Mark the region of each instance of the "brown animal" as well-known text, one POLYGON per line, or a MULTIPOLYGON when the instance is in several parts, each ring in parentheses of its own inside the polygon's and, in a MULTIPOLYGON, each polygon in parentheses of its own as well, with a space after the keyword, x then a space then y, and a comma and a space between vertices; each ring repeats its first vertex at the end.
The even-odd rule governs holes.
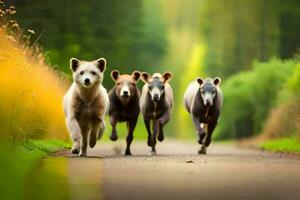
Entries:
POLYGON ((144 120, 145 125, 148 133, 148 146, 152 147, 151 153, 156 155, 156 151, 155 147, 156 143, 156 137, 160 141, 164 140, 163 126, 170 120, 171 115, 171 111, 173 104, 173 92, 171 87, 168 82, 172 79, 172 74, 169 72, 164 73, 163 75, 156 73, 151 76, 147 73, 143 71, 141 79, 145 84, 143 87, 141 96, 140 101, 140 107, 144 120), (150 125, 151 119, 153 122, 153 126, 152 131, 150 125), (151 133, 153 130, 153 134, 151 133))
POLYGON ((125 150, 125 155, 131 155, 130 146, 132 142, 133 138, 133 133, 137 123, 138 117, 140 111, 139 104, 140 92, 136 84, 138 82, 141 72, 135 71, 130 75, 126 74, 120 75, 119 71, 114 70, 110 73, 112 78, 115 82, 115 86, 109 91, 109 98, 110 102, 109 113, 110 122, 112 127, 112 132, 110 136, 110 140, 116 141, 118 137, 116 127, 117 122, 126 122, 127 124, 128 134, 126 139, 127 143, 126 152, 125 150))
POLYGON ((203 79, 198 77, 197 80, 190 83, 184 95, 184 101, 187 111, 191 114, 193 122, 198 134, 198 143, 202 145, 202 146, 198 153, 201 154, 206 154, 206 147, 208 147, 211 141, 211 137, 214 130, 217 124, 221 111, 223 102, 223 98, 221 90, 219 86, 222 80, 218 77, 214 78, 215 79, 209 78, 203 79))

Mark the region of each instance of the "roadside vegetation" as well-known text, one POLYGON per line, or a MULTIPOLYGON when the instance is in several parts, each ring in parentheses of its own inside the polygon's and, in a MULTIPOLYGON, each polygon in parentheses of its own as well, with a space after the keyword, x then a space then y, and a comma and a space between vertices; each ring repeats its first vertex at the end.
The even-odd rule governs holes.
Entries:
POLYGON ((0 179, 2 180, 0 184, 0 192, 3 199, 55 199, 64 193, 59 192, 60 188, 52 185, 60 175, 55 172, 43 167, 36 169, 39 166, 43 165, 41 159, 50 154, 60 149, 69 147, 68 138, 64 123, 63 113, 60 105, 64 93, 65 83, 58 73, 45 63, 44 56, 37 42, 30 42, 30 37, 36 33, 32 29, 25 30, 21 29, 19 25, 14 19, 16 12, 15 6, 7 6, 2 2, 0 2, 0 71, 1 77, 0 81, 1 89, 0 97, 1 101, 0 106, 0 179), (46 178, 48 181, 41 184, 41 180, 36 179, 34 173, 41 173, 42 177, 46 178), (35 187, 34 191, 29 187, 35 187), (48 196, 44 194, 51 192, 48 196))

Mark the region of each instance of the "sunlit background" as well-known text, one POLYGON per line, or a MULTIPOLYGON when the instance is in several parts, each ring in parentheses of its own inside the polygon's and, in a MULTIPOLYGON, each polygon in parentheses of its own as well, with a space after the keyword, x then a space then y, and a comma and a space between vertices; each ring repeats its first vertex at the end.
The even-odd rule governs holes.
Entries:
MULTIPOLYGON (((1 3, 0 54, 0 133, 1 141, 9 146, 34 140, 54 139, 68 142, 68 134, 65 128, 61 102, 64 94, 71 82, 71 72, 69 68, 69 58, 74 57, 86 60, 91 60, 103 57, 107 58, 108 64, 103 85, 108 89, 112 88, 113 82, 110 77, 110 70, 117 69, 123 73, 130 73, 134 70, 146 71, 150 73, 172 71, 174 76, 171 82, 175 96, 175 104, 171 121, 167 126, 166 137, 195 140, 195 132, 190 117, 183 107, 183 94, 188 83, 199 77, 222 77, 221 87, 224 94, 224 106, 218 126, 214 134, 214 140, 229 140, 253 137, 262 139, 277 138, 292 138, 293 145, 300 135, 300 108, 299 104, 300 86, 300 2, 296 0, 120 0, 58 0, 12 0, 1 3)), ((141 117, 135 133, 136 139, 146 139, 146 132, 141 117)), ((109 135, 110 125, 105 134, 109 135)), ((123 126, 121 136, 125 136, 123 126)), ((3 147, 3 152, 11 151, 3 147)))

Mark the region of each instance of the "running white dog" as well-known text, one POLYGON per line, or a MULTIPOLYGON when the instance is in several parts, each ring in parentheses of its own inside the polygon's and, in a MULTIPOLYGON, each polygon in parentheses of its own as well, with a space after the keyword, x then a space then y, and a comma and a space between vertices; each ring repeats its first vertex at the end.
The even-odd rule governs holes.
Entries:
POLYGON ((81 61, 73 57, 70 61, 70 66, 73 72, 73 83, 63 99, 63 103, 67 128, 71 135, 73 141, 72 152, 74 154, 79 154, 79 156, 86 156, 87 152, 87 142, 89 139, 89 145, 92 149, 96 144, 97 138, 100 138, 105 128, 105 123, 104 119, 108 108, 109 102, 107 91, 102 85, 103 78, 103 74, 106 68, 106 60, 102 58, 90 62, 86 61, 81 61))

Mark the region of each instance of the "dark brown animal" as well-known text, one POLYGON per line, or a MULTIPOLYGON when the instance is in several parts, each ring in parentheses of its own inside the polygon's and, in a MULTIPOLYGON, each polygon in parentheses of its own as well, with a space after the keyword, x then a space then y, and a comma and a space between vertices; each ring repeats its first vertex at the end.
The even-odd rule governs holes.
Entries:
POLYGON ((109 101, 110 99, 109 114, 110 121, 112 128, 112 132, 110 136, 110 140, 116 141, 118 137, 116 128, 117 122, 126 122, 127 126, 128 132, 126 140, 127 142, 127 146, 125 151, 125 155, 131 155, 130 146, 132 142, 133 138, 133 133, 137 123, 138 117, 140 110, 139 106, 140 92, 136 84, 138 82, 141 73, 135 70, 131 75, 125 74, 121 75, 117 70, 113 70, 110 75, 115 82, 115 86, 109 91, 109 101))
POLYGON ((190 83, 184 95, 184 101, 187 111, 191 114, 193 122, 198 134, 198 143, 202 145, 202 146, 198 153, 201 154, 206 154, 206 147, 208 147, 211 141, 211 137, 214 130, 217 124, 221 111, 223 102, 223 98, 221 90, 219 86, 221 82, 221 78, 217 77, 213 79, 211 78, 207 78, 203 80, 202 78, 197 78, 197 80, 190 83))
POLYGON ((172 79, 172 74, 169 72, 167 72, 162 75, 158 73, 153 74, 152 77, 147 73, 143 71, 141 79, 145 84, 143 87, 141 96, 140 101, 140 107, 144 120, 145 125, 148 133, 148 146, 152 147, 151 153, 156 155, 156 151, 155 147, 156 143, 156 137, 160 141, 164 140, 163 126, 168 122, 171 116, 171 111, 173 104, 173 92, 171 87, 168 82, 172 79), (153 122, 153 126, 152 131, 150 125, 151 119, 153 122))

